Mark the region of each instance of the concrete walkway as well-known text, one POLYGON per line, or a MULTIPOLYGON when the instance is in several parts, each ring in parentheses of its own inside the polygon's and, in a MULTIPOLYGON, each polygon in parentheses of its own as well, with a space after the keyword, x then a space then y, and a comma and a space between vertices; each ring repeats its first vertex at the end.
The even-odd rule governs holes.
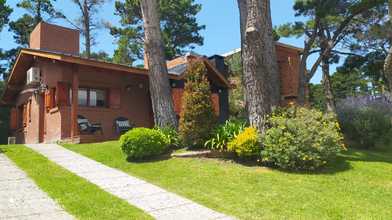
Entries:
POLYGON ((40 153, 59 165, 81 177, 95 184, 106 191, 114 195, 127 201, 132 205, 138 207, 157 219, 189 220, 198 219, 233 219, 230 217, 219 213, 172 193, 168 192, 163 189, 127 174, 121 171, 109 167, 55 144, 40 144, 36 145, 25 145, 40 153))
POLYGON ((19 219, 17 220, 25 219, 34 220, 38 219, 47 220, 70 220, 74 218, 68 214, 45 193, 39 189, 31 179, 10 160, 3 154, 0 154, 0 219, 19 219))

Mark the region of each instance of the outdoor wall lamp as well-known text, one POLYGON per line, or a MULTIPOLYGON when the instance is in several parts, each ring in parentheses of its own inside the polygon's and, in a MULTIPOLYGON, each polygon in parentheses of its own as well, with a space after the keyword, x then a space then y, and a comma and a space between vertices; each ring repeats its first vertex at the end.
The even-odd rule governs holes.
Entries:
POLYGON ((40 85, 34 90, 34 94, 36 95, 43 94, 48 90, 48 86, 46 84, 40 83, 40 85))
POLYGON ((125 88, 127 92, 130 92, 132 88, 132 86, 131 85, 127 85, 125 88))

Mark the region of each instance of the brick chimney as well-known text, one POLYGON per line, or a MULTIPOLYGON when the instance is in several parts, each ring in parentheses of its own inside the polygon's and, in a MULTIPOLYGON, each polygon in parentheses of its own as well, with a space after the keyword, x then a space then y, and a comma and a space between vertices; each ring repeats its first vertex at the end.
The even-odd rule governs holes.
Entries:
POLYGON ((78 30, 71 29, 55 25, 49 24, 44 22, 40 22, 35 28, 30 35, 30 40, 29 44, 31 49, 45 50, 47 51, 64 53, 66 54, 79 55, 79 38, 80 34, 78 30))

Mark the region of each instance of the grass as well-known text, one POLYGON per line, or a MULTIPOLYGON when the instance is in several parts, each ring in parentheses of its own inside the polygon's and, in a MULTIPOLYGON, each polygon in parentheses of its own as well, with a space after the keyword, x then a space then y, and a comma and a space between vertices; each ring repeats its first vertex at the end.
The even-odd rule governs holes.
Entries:
POLYGON ((375 152, 352 150, 339 157, 337 161, 320 173, 290 173, 259 167, 246 166, 226 161, 210 159, 186 159, 176 158, 145 162, 130 163, 126 161, 117 142, 108 142, 104 143, 80 145, 65 145, 69 149, 108 165, 149 181, 169 190, 189 198, 211 208, 242 219, 385 219, 389 219, 392 215, 392 151, 375 152))
POLYGON ((34 180, 36 184, 52 198, 58 202, 65 210, 78 219, 111 219, 115 220, 120 219, 152 219, 142 211, 130 205, 125 201, 118 198, 102 190, 95 185, 79 177, 51 162, 43 156, 23 146, 8 146, 6 147, 0 147, 0 153, 3 152, 12 160, 34 180))

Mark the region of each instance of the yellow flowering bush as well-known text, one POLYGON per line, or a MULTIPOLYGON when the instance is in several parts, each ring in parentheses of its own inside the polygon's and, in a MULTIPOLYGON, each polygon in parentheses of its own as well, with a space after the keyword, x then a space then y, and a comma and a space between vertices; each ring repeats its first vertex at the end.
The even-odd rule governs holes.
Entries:
POLYGON ((331 114, 324 114, 317 110, 298 107, 293 107, 286 109, 281 109, 277 111, 268 120, 269 127, 262 139, 264 147, 261 153, 261 161, 270 165, 285 169, 296 170, 314 170, 324 166, 341 151, 345 149, 343 142, 343 137, 340 131, 340 128, 335 116, 331 114))
POLYGON ((236 153, 237 156, 241 158, 249 158, 258 156, 260 153, 261 148, 260 145, 260 139, 258 134, 257 129, 250 127, 246 128, 245 128, 243 132, 239 133, 233 140, 228 143, 228 150, 232 152, 236 153))

